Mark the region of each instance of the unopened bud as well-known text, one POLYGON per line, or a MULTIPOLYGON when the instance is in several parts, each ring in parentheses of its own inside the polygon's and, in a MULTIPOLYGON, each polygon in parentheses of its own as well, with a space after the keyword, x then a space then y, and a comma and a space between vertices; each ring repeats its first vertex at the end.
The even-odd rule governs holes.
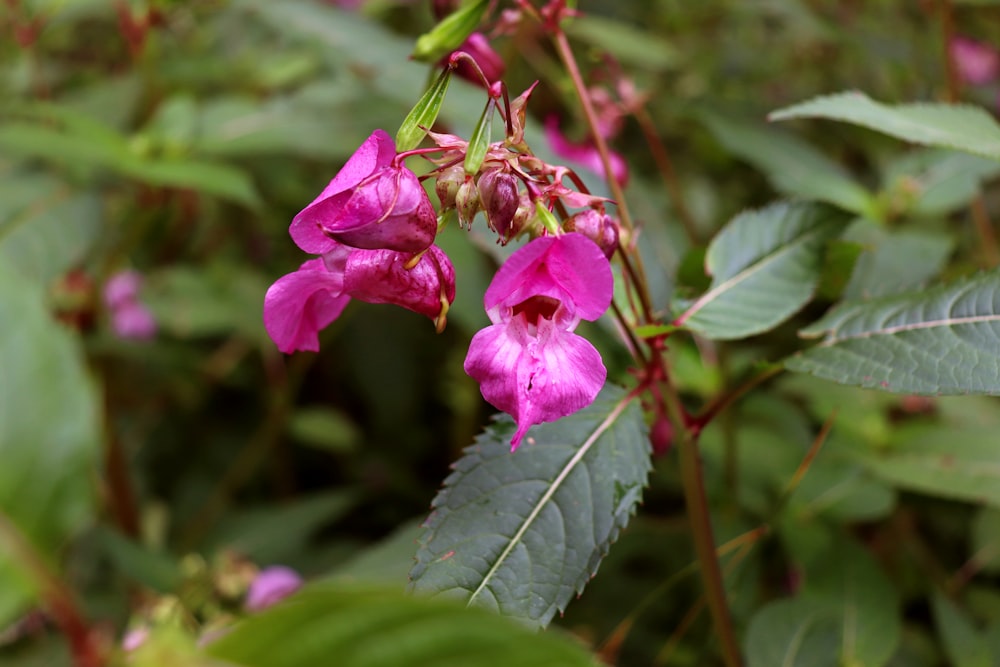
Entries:
POLYGON ((496 168, 485 172, 480 177, 477 184, 481 203, 487 219, 488 226, 500 236, 502 242, 509 240, 509 234, 512 222, 519 206, 518 187, 517 178, 512 174, 496 168))
POLYGON ((610 259, 619 246, 619 227, 616 221, 606 214, 590 209, 574 215, 567 220, 563 227, 565 231, 580 233, 594 241, 599 246, 606 256, 610 259))
POLYGON ((464 169, 461 165, 456 165, 443 170, 437 177, 435 185, 435 190, 444 211, 456 207, 456 197, 461 185, 466 181, 466 175, 464 169))
POLYGON ((480 209, 480 201, 478 189, 475 182, 471 176, 467 176, 464 181, 458 189, 455 198, 455 205, 458 215, 460 225, 464 227, 471 227, 474 218, 476 214, 480 209))
POLYGON ((535 224, 537 216, 535 205, 526 191, 519 198, 519 202, 506 237, 501 239, 502 244, 517 236, 524 230, 529 228, 535 224))

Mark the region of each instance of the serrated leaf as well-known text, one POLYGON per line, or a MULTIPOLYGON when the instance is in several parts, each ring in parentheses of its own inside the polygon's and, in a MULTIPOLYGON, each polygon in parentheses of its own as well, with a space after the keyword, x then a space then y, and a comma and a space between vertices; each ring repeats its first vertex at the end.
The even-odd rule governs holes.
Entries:
POLYGON ((936 428, 916 427, 897 429, 888 447, 866 453, 859 458, 874 474, 902 489, 927 495, 1000 507, 1000 451, 997 447, 997 435, 994 429, 959 429, 953 426, 944 425, 936 428))
POLYGON ((825 118, 859 125, 911 143, 955 149, 1000 160, 1000 127, 991 115, 983 109, 975 106, 937 103, 915 103, 895 105, 882 104, 859 92, 845 92, 817 98, 770 113, 769 120, 784 120, 798 118, 825 118))
POLYGON ((969 393, 1000 395, 1000 271, 991 271, 953 284, 943 285, 917 293, 885 297, 868 302, 852 302, 836 307, 823 318, 800 333, 804 336, 826 335, 821 344, 786 359, 785 366, 792 370, 810 373, 836 382, 899 393, 947 395, 969 393))
POLYGON ((93 192, 74 192, 57 179, 43 174, 21 174, 7 177, 0 184, 0 262, 17 270, 21 275, 32 278, 44 284, 59 276, 82 261, 97 240, 102 229, 103 212, 99 197, 93 192))
POLYGON ((706 257, 706 268, 713 278, 709 291, 690 304, 674 323, 716 340, 729 340, 743 338, 772 328, 797 312, 813 296, 821 274, 824 242, 843 227, 847 216, 829 207, 805 203, 777 203, 761 210, 742 213, 728 223, 711 242, 706 257))
MULTIPOLYGON (((47 314, 43 289, 0 263, 0 323, 0 366, 3 370, 0 393, 0 511, 40 554, 53 554, 70 536, 92 518, 95 499, 91 482, 99 451, 99 402, 78 346, 72 336, 47 314)), ((34 586, 19 574, 0 537, 0 627, 6 626, 35 596, 34 586)))
POLYGON ((509 417, 501 416, 465 452, 435 500, 411 575, 413 591, 462 599, 470 606, 486 607, 542 627, 575 596, 580 593, 635 508, 650 469, 650 447, 640 409, 621 389, 608 384, 592 405, 564 419, 532 428, 520 449, 512 453, 508 444, 515 425, 509 417))
POLYGON ((875 217, 875 203, 873 195, 853 179, 844 169, 808 144, 792 135, 771 127, 727 117, 713 112, 704 112, 699 116, 719 142, 731 153, 746 160, 765 173, 776 189, 783 194, 808 200, 825 202, 860 215, 875 217))
POLYGON ((406 595, 398 589, 365 588, 325 583, 304 590, 280 605, 243 621, 209 646, 208 654, 232 664, 250 667, 314 667, 318 665, 335 664, 339 667, 410 667, 416 665, 461 665, 465 667, 593 667, 595 661, 578 643, 555 632, 534 633, 511 622, 478 609, 468 609, 448 600, 430 600, 406 595))

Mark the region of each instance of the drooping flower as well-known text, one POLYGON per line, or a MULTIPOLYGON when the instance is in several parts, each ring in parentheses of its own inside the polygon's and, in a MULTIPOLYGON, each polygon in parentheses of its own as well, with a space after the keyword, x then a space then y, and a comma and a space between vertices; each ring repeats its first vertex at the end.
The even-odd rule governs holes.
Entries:
POLYGON ((478 381, 485 399, 514 418, 517 428, 511 443, 512 451, 516 448, 531 425, 555 420, 573 413, 590 404, 603 386, 607 372, 597 351, 587 340, 573 332, 581 320, 596 321, 610 305, 613 289, 613 277, 609 263, 602 250, 591 240, 578 233, 569 233, 558 237, 539 237, 514 253, 500 269, 486 292, 484 304, 492 325, 478 332, 472 340, 464 366, 467 373, 478 381))
POLYGON ((290 568, 283 566, 271 566, 260 571, 249 587, 244 605, 247 610, 253 612, 261 611, 273 605, 297 591, 302 585, 303 581, 299 574, 290 568))
POLYGON ((988 83, 997 77, 1000 72, 1000 55, 996 49, 989 45, 963 37, 956 37, 950 41, 948 47, 958 75, 963 82, 970 85, 980 85, 988 83))
POLYGON ((419 252, 429 247, 437 234, 437 219, 434 207, 415 174, 404 166, 392 164, 397 153, 392 138, 382 130, 376 130, 358 149, 316 199, 293 219, 290 228, 292 239, 306 252, 321 254, 328 252, 338 243, 361 249, 386 249, 404 252, 419 252))
POLYGON ((157 329, 156 321, 151 311, 139 300, 139 294, 142 284, 142 277, 137 271, 122 271, 113 275, 104 285, 103 296, 110 315, 112 331, 120 338, 130 340, 147 340, 155 336, 157 329))
POLYGON ((264 304, 264 322, 267 332, 282 352, 290 353, 296 350, 319 351, 318 332, 337 319, 352 297, 370 303, 391 303, 424 315, 435 321, 439 329, 443 328, 447 310, 455 295, 455 279, 453 266, 443 251, 433 245, 421 255, 415 265, 407 268, 414 255, 388 250, 364 250, 336 244, 322 257, 306 261, 298 270, 277 280, 266 293, 264 304))

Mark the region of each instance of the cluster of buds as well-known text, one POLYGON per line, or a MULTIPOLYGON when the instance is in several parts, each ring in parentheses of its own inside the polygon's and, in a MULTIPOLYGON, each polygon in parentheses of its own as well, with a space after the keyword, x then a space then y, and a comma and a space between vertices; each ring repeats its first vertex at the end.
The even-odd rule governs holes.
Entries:
POLYGON ((463 228, 470 228, 480 212, 501 245, 523 236, 531 239, 499 269, 487 291, 484 304, 492 325, 473 336, 464 370, 480 382, 483 397, 515 418, 518 426, 510 444, 516 448, 532 425, 558 419, 591 404, 603 385, 607 372, 595 347, 573 332, 581 320, 597 320, 611 304, 614 280, 609 261, 619 246, 618 223, 604 211, 607 199, 590 194, 578 176, 566 166, 549 164, 533 154, 524 139, 526 107, 534 86, 510 102, 503 83, 486 76, 470 54, 457 50, 447 58, 447 69, 407 117, 394 140, 376 129, 320 195, 293 219, 289 233, 300 249, 318 256, 277 281, 265 296, 264 317, 267 330, 281 351, 318 350, 318 331, 338 317, 351 298, 372 303, 392 303, 432 318, 440 332, 455 294, 455 274, 449 259, 433 243, 439 230, 455 217, 463 228), (488 103, 471 139, 430 131, 451 75, 461 63, 471 63, 488 93, 488 103), (404 165, 405 160, 420 155, 434 166, 421 178, 404 165), (498 113, 505 125, 505 138, 494 143, 490 137, 493 116, 498 113), (436 211, 420 181, 432 180, 440 205, 436 211), (435 146, 416 147, 428 136, 435 146))

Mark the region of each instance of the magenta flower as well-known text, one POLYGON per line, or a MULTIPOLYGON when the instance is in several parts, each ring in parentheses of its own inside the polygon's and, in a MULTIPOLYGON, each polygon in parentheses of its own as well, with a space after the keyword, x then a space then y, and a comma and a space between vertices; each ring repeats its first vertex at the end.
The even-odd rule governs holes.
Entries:
POLYGON ((557 420, 589 405, 603 386, 607 373, 597 350, 585 339, 572 332, 581 320, 594 321, 611 305, 613 278, 609 263, 602 250, 591 240, 578 233, 569 233, 558 237, 537 238, 515 252, 499 270, 486 292, 484 303, 493 325, 478 332, 471 342, 464 366, 467 373, 479 382, 485 399, 514 418, 517 428, 511 442, 512 451, 517 448, 528 429, 535 424, 557 420))
POLYGON ((123 271, 113 275, 104 285, 103 297, 110 314, 112 331, 120 338, 130 340, 148 340, 156 335, 157 326, 153 313, 138 299, 143 277, 136 271, 123 271))
MULTIPOLYGON (((545 124, 545 135, 553 152, 560 158, 574 162, 590 171, 603 177, 605 172, 597 147, 590 143, 575 143, 566 138, 561 132, 558 118, 554 115, 547 118, 545 124)), ((628 182, 628 169, 627 164, 622 156, 612 151, 610 155, 612 174, 617 182, 623 185, 628 182)))
POLYGON ((273 605, 292 594, 301 587, 303 582, 299 574, 290 568, 283 566, 272 566, 261 570, 250 585, 245 602, 245 607, 248 611, 257 612, 267 608, 273 605))
POLYGON ((992 46, 963 37, 955 37, 949 44, 949 51, 957 72, 962 81, 971 85, 980 85, 988 83, 997 77, 998 71, 1000 71, 1000 55, 992 46))
POLYGON ((332 248, 323 257, 306 261, 298 270, 279 279, 268 289, 264 304, 264 322, 267 332, 282 352, 290 353, 296 350, 319 351, 318 332, 334 321, 352 298, 371 303, 391 303, 424 315, 436 321, 439 329, 443 327, 446 312, 455 295, 455 281, 454 270, 448 257, 437 246, 431 246, 411 269, 406 266, 414 255, 388 250, 362 250, 334 243, 332 248))
POLYGON ((419 252, 429 247, 437 234, 437 218, 433 205, 415 174, 407 168, 393 164, 396 152, 392 138, 382 130, 376 130, 358 149, 316 199, 293 219, 290 228, 292 239, 306 252, 321 254, 328 252, 338 243, 361 249, 386 249, 404 252, 419 252))

